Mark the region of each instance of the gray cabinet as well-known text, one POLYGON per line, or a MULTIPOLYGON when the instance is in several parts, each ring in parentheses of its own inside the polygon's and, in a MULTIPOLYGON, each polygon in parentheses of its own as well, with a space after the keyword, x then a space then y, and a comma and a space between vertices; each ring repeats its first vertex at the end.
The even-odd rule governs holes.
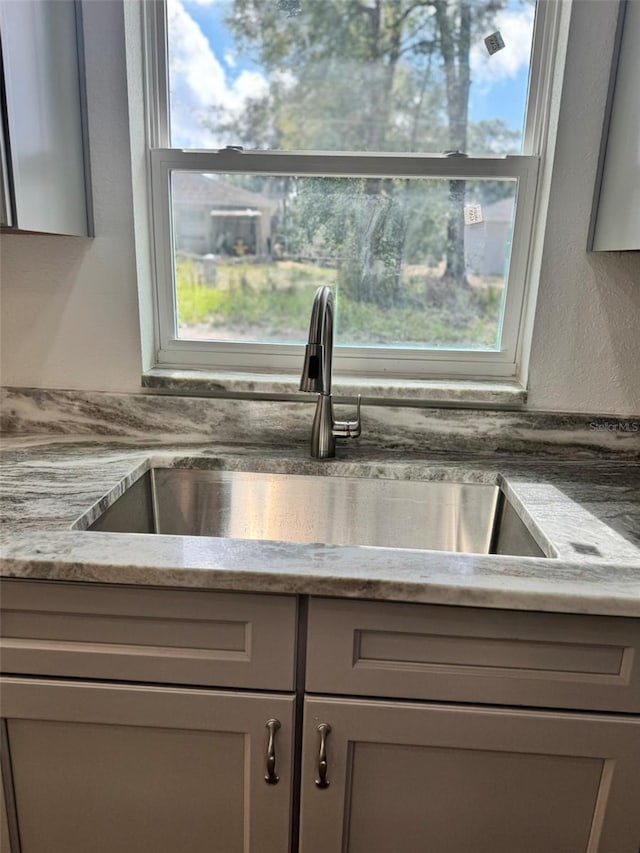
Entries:
POLYGON ((301 853, 469 853, 637 853, 640 848, 640 664, 640 620, 312 598, 309 610, 301 801, 301 853), (321 741, 324 728, 327 787, 318 785, 321 741))
POLYGON ((289 848, 292 782, 293 696, 145 686, 131 686, 8 678, 3 681, 3 702, 21 853, 139 853, 145 851, 164 853, 281 853, 289 848), (266 722, 273 718, 280 723, 273 745, 278 784, 266 783, 269 738, 266 722))
POLYGON ((306 700, 303 749, 300 853, 467 853, 549 853, 556 850, 571 853, 637 853, 640 836, 640 820, 637 815, 640 732, 637 721, 596 715, 460 706, 313 697, 306 700), (328 788, 318 787, 319 730, 321 724, 331 726, 326 742, 328 788))
POLYGON ((640 3, 635 0, 619 0, 620 13, 617 52, 614 62, 607 117, 601 147, 600 166, 593 214, 591 248, 595 251, 640 250, 640 3))
POLYGON ((297 600, 292 597, 42 582, 6 581, 2 591, 2 763, 7 807, 3 831, 11 835, 10 853, 177 853, 281 853, 290 849, 293 793, 294 688, 297 600))
POLYGON ((2 670, 11 674, 116 680, 289 691, 294 689, 297 606, 294 597, 145 588, 110 585, 38 582, 13 580, 2 583, 2 670))
POLYGON ((496 705, 595 710, 640 713, 640 623, 639 619, 379 602, 313 598, 310 603, 306 685, 314 693, 369 696, 496 705))
POLYGON ((89 170, 83 83, 84 79, 81 36, 80 5, 73 0, 0 0, 0 24, 2 87, 4 91, 0 159, 0 224, 22 230, 83 236, 90 236, 92 225, 88 174, 89 170))
POLYGON ((74 853, 140 850, 221 853, 282 853, 299 848, 302 853, 580 853, 639 853, 640 837, 640 620, 319 598, 309 600, 308 617, 300 620, 296 597, 66 583, 7 580, 2 593, 2 656, 3 772, 11 853, 74 853))

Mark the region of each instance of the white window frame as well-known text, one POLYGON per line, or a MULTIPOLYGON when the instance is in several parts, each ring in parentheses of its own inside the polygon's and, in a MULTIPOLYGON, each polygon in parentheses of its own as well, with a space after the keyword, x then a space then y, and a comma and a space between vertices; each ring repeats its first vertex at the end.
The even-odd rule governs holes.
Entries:
POLYGON ((335 345, 333 368, 337 375, 404 379, 480 379, 525 381, 521 370, 528 349, 537 284, 538 265, 532 247, 535 224, 542 214, 538 190, 539 176, 548 152, 547 136, 552 86, 559 67, 556 63, 562 0, 537 0, 527 110, 523 139, 523 154, 503 157, 479 157, 418 154, 266 151, 200 151, 169 148, 169 121, 165 0, 143 4, 144 16, 147 106, 155 277, 154 300, 157 367, 166 368, 235 371, 246 373, 298 373, 304 348, 297 345, 184 340, 177 335, 171 213, 171 174, 173 170, 227 174, 231 173, 308 176, 385 177, 456 179, 517 179, 514 225, 500 348, 495 350, 413 348, 335 345))

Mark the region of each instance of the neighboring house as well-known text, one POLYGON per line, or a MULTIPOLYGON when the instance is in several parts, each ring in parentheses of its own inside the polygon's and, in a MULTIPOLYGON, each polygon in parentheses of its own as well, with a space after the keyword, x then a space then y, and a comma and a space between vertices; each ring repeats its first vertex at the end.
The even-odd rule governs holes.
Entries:
POLYGON ((514 204, 514 198, 507 198, 482 207, 482 222, 465 226, 465 263, 468 273, 487 276, 503 276, 505 269, 508 249, 511 239, 514 204))
POLYGON ((240 256, 244 255, 265 256, 270 254, 272 219, 278 208, 278 202, 258 193, 251 192, 231 184, 216 176, 189 172, 175 172, 173 176, 172 195, 176 251, 202 256, 209 255, 240 256))

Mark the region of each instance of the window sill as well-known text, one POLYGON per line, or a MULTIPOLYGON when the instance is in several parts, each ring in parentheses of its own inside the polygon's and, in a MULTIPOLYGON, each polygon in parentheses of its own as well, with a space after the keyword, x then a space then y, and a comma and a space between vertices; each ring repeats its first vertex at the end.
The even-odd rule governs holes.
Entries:
MULTIPOLYGON (((389 379, 338 377, 333 378, 332 392, 335 398, 353 398, 359 394, 367 404, 388 405, 519 409, 526 403, 526 390, 516 382, 494 382, 482 381, 389 379)), ((308 399, 309 395, 299 392, 299 376, 198 370, 186 370, 155 368, 142 375, 142 387, 160 393, 200 396, 277 399, 308 399)))

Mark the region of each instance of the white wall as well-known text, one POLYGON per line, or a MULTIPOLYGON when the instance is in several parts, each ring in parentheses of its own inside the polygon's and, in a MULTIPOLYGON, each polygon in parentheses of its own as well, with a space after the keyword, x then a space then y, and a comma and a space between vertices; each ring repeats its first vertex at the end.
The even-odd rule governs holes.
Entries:
POLYGON ((2 385, 125 391, 139 389, 141 366, 135 257, 123 18, 123 10, 120 2, 93 0, 83 5, 86 42, 89 119, 96 239, 5 233, 0 239, 0 272, 2 287, 1 353, 2 385))
POLYGON ((610 49, 615 33, 617 4, 611 0, 579 0, 573 10, 557 144, 531 356, 529 382, 531 408, 559 411, 593 412, 640 415, 640 252, 594 253, 585 252, 600 143, 601 127, 607 92, 610 49))
MULTIPOLYGON (((116 0, 92 0, 84 5, 89 99, 96 230, 95 240, 27 235, 3 235, 0 245, 0 274, 2 278, 2 383, 7 385, 58 388, 131 391, 140 388, 141 359, 134 240, 133 206, 122 5, 116 0)), ((615 25, 616 5, 612 0, 577 0, 573 14, 559 134, 530 367, 530 407, 540 410, 633 415, 640 414, 640 253, 590 255, 585 251, 615 25)))

